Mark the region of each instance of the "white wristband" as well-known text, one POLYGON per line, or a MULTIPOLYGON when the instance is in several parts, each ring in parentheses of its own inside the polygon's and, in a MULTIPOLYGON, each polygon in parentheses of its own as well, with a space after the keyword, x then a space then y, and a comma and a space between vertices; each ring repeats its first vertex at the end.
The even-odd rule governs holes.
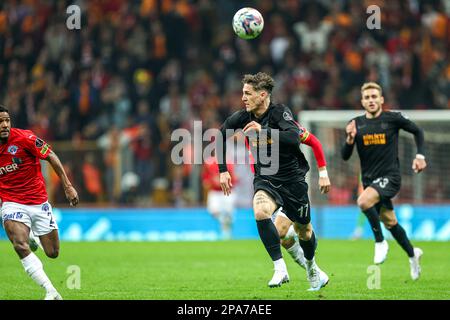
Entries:
POLYGON ((416 154, 416 159, 425 160, 425 156, 421 154, 416 154))
POLYGON ((322 178, 328 178, 328 175, 327 170, 321 170, 323 171, 319 171, 319 177, 322 178))

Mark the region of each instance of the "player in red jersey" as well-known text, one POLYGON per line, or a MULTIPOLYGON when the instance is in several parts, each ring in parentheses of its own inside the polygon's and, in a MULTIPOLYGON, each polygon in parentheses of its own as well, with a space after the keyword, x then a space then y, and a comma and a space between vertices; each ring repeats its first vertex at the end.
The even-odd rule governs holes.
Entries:
POLYGON ((56 258, 59 253, 59 243, 58 228, 52 214, 52 208, 48 200, 44 179, 41 172, 40 159, 48 161, 61 180, 67 198, 72 206, 76 206, 79 201, 77 192, 71 184, 59 159, 48 144, 28 130, 12 128, 8 109, 0 105, 0 197, 2 201, 1 215, 4 228, 26 272, 35 282, 46 290, 45 300, 62 300, 61 296, 54 287, 44 271, 42 263, 39 259, 30 249, 29 243, 30 230, 39 238, 46 255, 51 258, 56 258))
MULTIPOLYGON (((211 214, 220 222, 222 235, 223 240, 230 240, 231 238, 233 219, 234 221, 235 199, 234 194, 227 197, 223 193, 220 185, 219 176, 219 171, 216 158, 215 156, 206 157, 202 170, 202 184, 207 191, 207 211, 211 214)), ((229 172, 234 173, 233 164, 228 163, 227 165, 229 172)), ((232 185, 236 183, 236 179, 232 179, 232 185)))

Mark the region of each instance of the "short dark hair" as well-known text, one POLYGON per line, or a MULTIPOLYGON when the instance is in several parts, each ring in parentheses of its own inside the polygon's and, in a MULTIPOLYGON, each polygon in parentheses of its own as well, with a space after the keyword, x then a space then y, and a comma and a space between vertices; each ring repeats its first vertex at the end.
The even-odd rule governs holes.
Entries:
POLYGON ((242 82, 244 84, 251 84, 256 91, 262 90, 266 90, 270 95, 272 92, 272 90, 274 86, 274 81, 272 77, 271 77, 267 74, 263 72, 258 72, 257 74, 251 75, 253 74, 248 74, 244 75, 242 82))
POLYGON ((9 110, 7 108, 0 104, 0 112, 5 112, 9 113, 9 110))

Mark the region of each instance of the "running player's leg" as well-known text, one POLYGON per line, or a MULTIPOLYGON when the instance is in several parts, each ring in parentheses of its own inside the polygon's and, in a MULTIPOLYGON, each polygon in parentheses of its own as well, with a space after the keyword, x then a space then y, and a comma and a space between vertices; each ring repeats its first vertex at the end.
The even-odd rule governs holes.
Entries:
POLYGON ((283 209, 289 219, 294 222, 294 228, 298 236, 300 245, 304 253, 307 277, 310 284, 310 291, 316 291, 325 286, 328 282, 328 277, 317 265, 314 256, 317 243, 311 222, 311 212, 310 203, 308 195, 308 185, 304 182, 297 182, 286 187, 283 193, 284 196, 283 201, 284 202, 283 209))
POLYGON ((4 223, 5 231, 14 248, 20 259, 23 259, 28 256, 31 252, 29 245, 29 237, 30 229, 28 226, 21 222, 10 220, 6 220, 4 223))
POLYGON ((46 290, 46 298, 51 296, 57 299, 59 295, 44 271, 42 263, 36 255, 30 251, 29 244, 28 245, 29 239, 30 228, 21 222, 10 220, 6 220, 4 223, 5 230, 8 237, 12 243, 16 252, 19 256, 26 273, 40 286, 46 290))
POLYGON ((380 200, 380 196, 377 190, 371 187, 367 187, 360 195, 357 200, 357 204, 366 216, 371 226, 376 242, 382 242, 384 239, 381 228, 380 219, 377 210, 375 206, 380 200))
POLYGON ((52 211, 52 207, 49 202, 46 202, 41 205, 33 206, 33 227, 32 227, 34 235, 39 237, 40 240, 45 253, 49 258, 57 258, 59 254, 59 244, 58 227, 52 211))
POLYGON ((230 240, 232 237, 232 212, 231 212, 227 210, 222 210, 219 215, 219 221, 221 225, 222 239, 225 240, 230 240))
POLYGON ((295 232, 292 221, 283 213, 281 212, 276 215, 275 221, 275 225, 279 233, 281 241, 281 244, 295 261, 298 264, 303 268, 306 268, 304 254, 297 237, 295 237, 295 232))
POLYGON ((419 278, 421 270, 420 265, 420 258, 424 252, 419 248, 413 248, 403 227, 399 224, 394 211, 392 203, 387 205, 388 208, 382 206, 380 214, 380 218, 385 226, 391 233, 394 238, 402 248, 407 254, 410 262, 411 276, 413 280, 417 280, 419 278))
POLYGON ((388 250, 388 244, 383 235, 382 232, 379 214, 376 207, 380 200, 380 195, 378 191, 374 188, 369 186, 362 192, 358 198, 357 203, 360 208, 366 216, 369 222, 375 238, 375 246, 374 263, 379 264, 384 262, 387 256, 388 250))
POLYGON ((272 260, 274 264, 275 273, 272 279, 269 283, 270 287, 280 286, 283 282, 288 282, 289 278, 286 265, 282 257, 280 239, 278 232, 271 218, 272 215, 276 210, 278 206, 274 199, 269 194, 269 193, 263 190, 257 190, 253 198, 253 208, 258 230, 259 236, 272 260))
POLYGON ((232 227, 234 218, 235 202, 235 198, 234 194, 230 194, 229 196, 225 196, 222 194, 221 210, 219 218, 221 225, 222 232, 222 236, 224 240, 230 240, 232 237, 232 227))
POLYGON ((43 235, 39 236, 40 241, 44 251, 47 256, 47 257, 52 258, 54 259, 58 257, 59 253, 59 247, 60 247, 58 231, 56 228, 54 231, 53 229, 50 233, 43 235))
POLYGON ((315 260, 315 253, 317 246, 317 240, 311 223, 303 221, 305 223, 300 223, 296 221, 294 224, 294 227, 298 235, 299 239, 300 245, 304 252, 305 261, 305 265, 307 273, 307 278, 311 286, 307 291, 316 291, 327 285, 329 281, 329 278, 326 273, 321 270, 318 266, 315 260))
MULTIPOLYGON (((32 215, 33 224, 32 225, 32 230, 35 236, 39 237, 41 244, 45 253, 48 257, 53 259, 58 257, 59 253, 59 242, 58 227, 55 219, 53 215, 52 207, 48 201, 40 205, 33 206, 29 209, 32 215)), ((52 288, 52 290, 48 291, 45 298, 47 300, 61 300, 62 298, 55 288, 52 288)))

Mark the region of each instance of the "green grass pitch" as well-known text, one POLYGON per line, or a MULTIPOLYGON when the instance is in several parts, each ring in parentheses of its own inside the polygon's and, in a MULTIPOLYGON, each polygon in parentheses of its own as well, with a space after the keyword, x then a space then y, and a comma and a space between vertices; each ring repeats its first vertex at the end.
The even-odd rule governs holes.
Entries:
MULTIPOLYGON (((273 266, 261 242, 257 240, 214 242, 120 242, 78 243, 62 242, 60 256, 55 260, 48 259, 40 249, 36 252, 43 262, 46 271, 55 286, 65 299, 105 299, 195 300, 199 299, 214 300, 240 299, 245 300, 271 299, 276 300, 298 300, 375 299, 379 300, 404 299, 450 299, 450 242, 414 242, 415 246, 421 247, 424 252, 422 259, 422 276, 416 283, 410 279, 408 257, 395 242, 390 241, 390 249, 387 260, 380 267, 380 289, 368 289, 368 280, 374 273, 368 273, 368 266, 372 264, 374 242, 366 240, 350 241, 320 240, 316 257, 318 264, 330 276, 330 284, 318 292, 307 292, 308 285, 304 270, 294 263, 288 254, 283 250, 291 281, 279 288, 268 288, 267 283, 272 276, 273 266), (68 273, 68 267, 73 265, 79 266, 80 289, 70 289, 75 275, 68 273)), ((25 273, 10 243, 6 241, 0 241, 0 300, 11 299, 43 299, 44 293, 25 273)))

